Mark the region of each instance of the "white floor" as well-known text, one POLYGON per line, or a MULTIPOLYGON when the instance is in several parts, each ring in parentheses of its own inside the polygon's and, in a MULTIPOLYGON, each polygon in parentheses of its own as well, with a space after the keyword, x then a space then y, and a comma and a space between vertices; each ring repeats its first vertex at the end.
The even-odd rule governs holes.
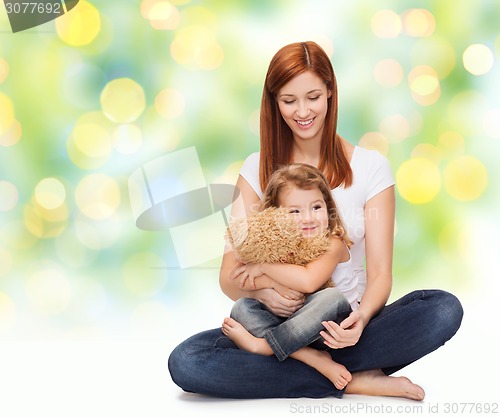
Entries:
MULTIPOLYGON (((199 415, 208 416, 247 416, 266 415, 285 416, 297 414, 308 415, 369 415, 373 414, 426 415, 445 414, 448 408, 458 415, 490 414, 484 412, 488 404, 500 402, 497 384, 488 383, 492 374, 497 379, 500 371, 498 357, 499 339, 487 335, 498 331, 498 315, 493 305, 490 310, 480 309, 475 301, 466 301, 464 305, 466 313, 462 327, 456 337, 439 350, 405 369, 403 374, 423 386, 427 394, 426 401, 419 403, 408 400, 347 395, 341 400, 331 398, 319 400, 302 399, 294 400, 281 399, 271 400, 226 400, 185 393, 172 382, 167 371, 167 359, 170 351, 179 341, 198 330, 209 328, 215 317, 203 318, 194 322, 195 313, 185 315, 182 319, 176 316, 169 326, 177 336, 165 340, 135 341, 84 341, 5 342, 0 344, 0 415, 8 417, 49 416, 54 417, 101 416, 138 416, 142 417, 199 415), (473 407, 483 407, 481 412, 477 412, 473 407)), ((225 303, 217 303, 217 298, 211 302, 217 316, 227 309, 225 303)))

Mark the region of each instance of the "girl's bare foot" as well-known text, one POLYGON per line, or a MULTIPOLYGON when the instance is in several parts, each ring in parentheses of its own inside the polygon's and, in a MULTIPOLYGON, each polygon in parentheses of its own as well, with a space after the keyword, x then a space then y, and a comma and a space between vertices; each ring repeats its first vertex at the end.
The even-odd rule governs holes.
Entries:
POLYGON ((407 377, 393 377, 385 375, 380 369, 372 370, 353 373, 351 382, 348 384, 345 392, 349 394, 357 394, 383 396, 389 396, 406 398, 419 401, 423 400, 425 396, 424 390, 419 386, 413 383, 407 377))
POLYGON ((327 352, 318 350, 319 354, 324 357, 323 364, 320 369, 316 369, 319 371, 333 383, 337 389, 341 390, 345 388, 352 379, 351 373, 342 365, 332 360, 331 355, 327 352))
POLYGON ((271 348, 265 339, 255 337, 250 333, 237 321, 231 318, 225 318, 222 324, 222 330, 223 334, 233 341, 240 349, 250 352, 263 355, 270 356, 274 354, 271 348))

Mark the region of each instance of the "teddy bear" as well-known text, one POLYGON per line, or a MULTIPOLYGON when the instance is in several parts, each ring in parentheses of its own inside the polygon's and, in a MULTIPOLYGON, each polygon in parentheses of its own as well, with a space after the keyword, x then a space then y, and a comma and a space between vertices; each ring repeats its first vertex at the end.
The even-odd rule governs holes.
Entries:
MULTIPOLYGON (((226 236, 238 259, 243 263, 284 263, 304 266, 324 254, 330 245, 330 241, 327 233, 308 238, 304 237, 296 222, 290 215, 286 208, 276 207, 270 207, 261 211, 256 212, 245 218, 232 219, 226 231, 226 236)), ((334 286, 332 281, 328 280, 320 289, 334 286)))

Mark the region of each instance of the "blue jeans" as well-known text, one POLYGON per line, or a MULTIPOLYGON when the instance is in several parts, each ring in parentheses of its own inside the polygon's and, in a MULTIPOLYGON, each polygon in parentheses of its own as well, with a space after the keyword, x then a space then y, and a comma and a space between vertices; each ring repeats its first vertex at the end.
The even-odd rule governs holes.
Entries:
MULTIPOLYGON (((280 362, 273 356, 257 355, 241 350, 218 329, 212 329, 192 336, 175 348, 170 354, 168 365, 172 380, 185 391, 226 398, 296 398, 300 397, 319 398, 332 396, 341 398, 344 390, 338 390, 328 379, 312 368, 292 358, 280 362)), ((334 351, 334 360, 344 365, 351 372, 373 369, 381 369, 388 375, 415 361, 440 347, 454 335, 460 327, 463 311, 460 301, 452 294, 439 290, 424 290, 413 292, 385 307, 368 323, 358 343, 354 346, 334 351)))
POLYGON ((278 360, 283 361, 292 353, 316 341, 321 338, 319 332, 324 329, 321 322, 331 320, 339 323, 349 315, 352 310, 350 304, 342 293, 336 288, 327 288, 308 296, 303 307, 288 318, 277 317, 269 311, 263 303, 251 298, 242 298, 236 301, 231 311, 231 317, 243 325, 247 331, 256 337, 265 338, 278 360))

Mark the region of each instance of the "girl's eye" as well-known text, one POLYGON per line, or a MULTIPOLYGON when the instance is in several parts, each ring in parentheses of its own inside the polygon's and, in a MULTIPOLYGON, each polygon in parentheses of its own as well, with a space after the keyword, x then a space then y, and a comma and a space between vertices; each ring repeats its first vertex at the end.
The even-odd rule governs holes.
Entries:
POLYGON ((314 211, 315 210, 318 210, 322 208, 322 206, 320 205, 317 205, 313 206, 314 211))
POLYGON ((300 212, 296 209, 290 209, 289 212, 291 214, 296 214, 300 212))
POLYGON ((308 98, 312 101, 315 101, 319 99, 320 96, 314 96, 316 97, 312 97, 308 98))
POLYGON ((293 104, 295 100, 284 100, 284 103, 288 105, 293 104))

